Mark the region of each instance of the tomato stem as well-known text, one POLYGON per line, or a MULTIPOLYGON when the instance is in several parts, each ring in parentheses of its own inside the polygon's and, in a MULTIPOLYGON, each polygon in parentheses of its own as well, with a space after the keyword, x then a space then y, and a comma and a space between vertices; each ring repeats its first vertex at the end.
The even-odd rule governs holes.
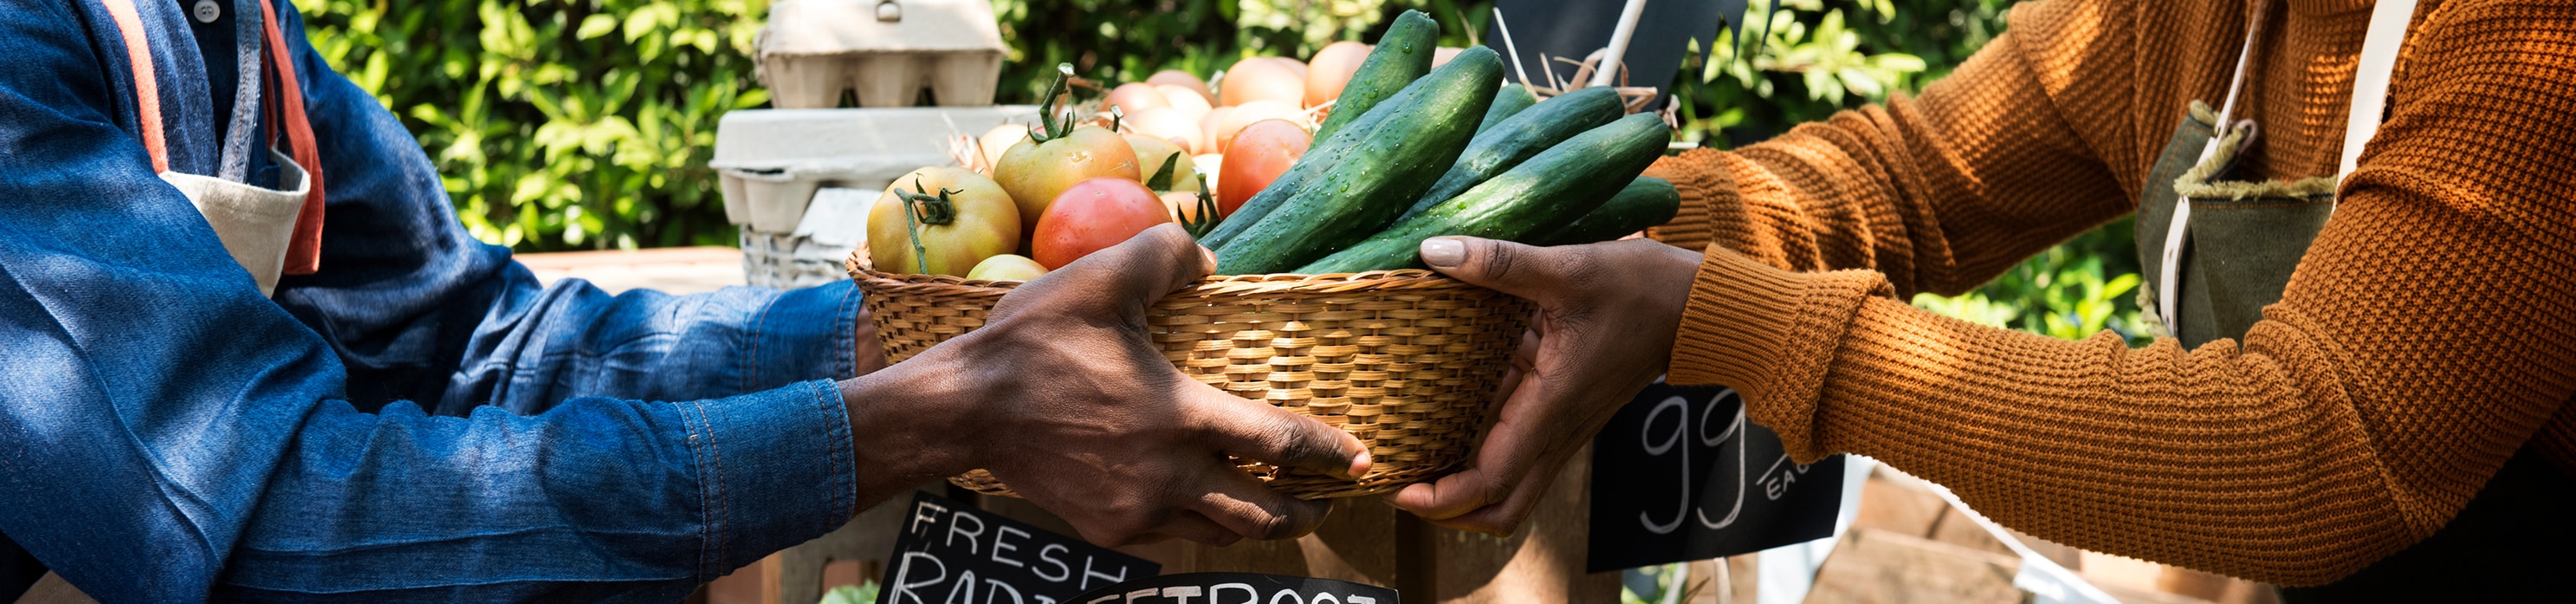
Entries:
MULTIPOLYGON (((1197 180, 1199 187, 1197 194, 1197 213, 1195 217, 1183 222, 1186 231, 1196 239, 1201 238, 1212 232, 1223 219, 1219 214, 1219 207, 1210 192, 1212 188, 1208 186, 1205 174, 1197 174, 1197 180)), ((1170 169, 1170 164, 1166 163, 1166 169, 1170 169)))
POLYGON ((898 187, 893 191, 906 206, 907 231, 914 249, 918 274, 928 274, 925 248, 919 236, 922 223, 936 226, 952 224, 956 217, 955 205, 948 196, 965 192, 961 190, 950 190, 943 187, 936 196, 931 195, 917 176, 915 192, 904 192, 898 187))
POLYGON ((1059 63, 1057 76, 1051 84, 1042 100, 1040 121, 1044 129, 1033 127, 1031 132, 1032 144, 1039 144, 1066 136, 1074 128, 1074 120, 1069 111, 1059 119, 1059 98, 1067 95, 1069 79, 1074 75, 1074 67, 1069 63, 1059 63))

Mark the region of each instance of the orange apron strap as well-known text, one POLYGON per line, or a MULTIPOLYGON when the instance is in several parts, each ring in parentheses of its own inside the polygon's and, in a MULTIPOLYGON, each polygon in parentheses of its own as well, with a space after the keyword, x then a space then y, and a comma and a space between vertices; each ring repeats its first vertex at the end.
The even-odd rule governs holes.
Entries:
POLYGON ((128 55, 138 102, 138 125, 155 173, 169 171, 168 153, 162 123, 154 65, 144 28, 133 0, 102 0, 121 34, 128 55))
POLYGON ((277 95, 272 96, 283 111, 281 123, 292 147, 291 155, 310 177, 310 186, 287 249, 282 273, 290 275, 312 274, 318 270, 321 233, 324 220, 324 176, 314 134, 306 113, 300 85, 279 26, 273 0, 262 0, 263 26, 269 62, 278 81, 277 95))

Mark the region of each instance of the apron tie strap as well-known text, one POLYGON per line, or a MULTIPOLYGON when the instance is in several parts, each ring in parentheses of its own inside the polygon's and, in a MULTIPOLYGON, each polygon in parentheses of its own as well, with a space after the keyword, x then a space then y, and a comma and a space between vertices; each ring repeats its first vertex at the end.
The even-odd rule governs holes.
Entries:
POLYGON ((271 66, 270 75, 275 76, 278 86, 277 105, 283 112, 281 123, 292 148, 291 155, 310 178, 310 186, 287 249, 282 272, 288 275, 308 275, 318 271, 321 233, 324 220, 324 175, 310 122, 307 117, 299 82, 279 26, 273 0, 262 0, 263 28, 271 66))

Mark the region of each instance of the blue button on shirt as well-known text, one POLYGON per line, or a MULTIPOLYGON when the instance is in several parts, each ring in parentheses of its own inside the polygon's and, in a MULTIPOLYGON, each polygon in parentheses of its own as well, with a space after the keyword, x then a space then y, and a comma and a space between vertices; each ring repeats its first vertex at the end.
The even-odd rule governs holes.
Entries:
MULTIPOLYGON (((744 288, 681 297, 640 290, 613 297, 575 279, 544 287, 503 248, 474 241, 457 222, 429 159, 394 117, 314 54, 292 5, 277 6, 322 154, 329 195, 320 273, 283 278, 273 300, 261 296, 187 199, 155 176, 141 140, 124 40, 99 0, 0 0, 0 538, 0 600, 49 567, 103 602, 278 601, 676 601, 702 582, 836 527, 856 512, 852 431, 832 381, 850 374, 857 294, 846 284, 791 291, 744 288)), ((222 134, 212 81, 237 79, 226 59, 205 60, 184 6, 167 0, 137 1, 153 53, 174 171, 215 174, 222 134)))

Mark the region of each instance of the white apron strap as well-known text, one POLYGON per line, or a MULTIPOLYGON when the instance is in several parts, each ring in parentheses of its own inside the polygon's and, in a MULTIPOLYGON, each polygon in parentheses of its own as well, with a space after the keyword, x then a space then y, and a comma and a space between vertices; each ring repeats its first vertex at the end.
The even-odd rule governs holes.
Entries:
POLYGON ((2387 88, 2408 26, 2411 22, 2416 0, 2380 0, 2374 7, 2356 69, 2354 85, 2337 177, 2338 182, 2356 169, 2359 156, 2380 125, 2385 113, 2387 88))

